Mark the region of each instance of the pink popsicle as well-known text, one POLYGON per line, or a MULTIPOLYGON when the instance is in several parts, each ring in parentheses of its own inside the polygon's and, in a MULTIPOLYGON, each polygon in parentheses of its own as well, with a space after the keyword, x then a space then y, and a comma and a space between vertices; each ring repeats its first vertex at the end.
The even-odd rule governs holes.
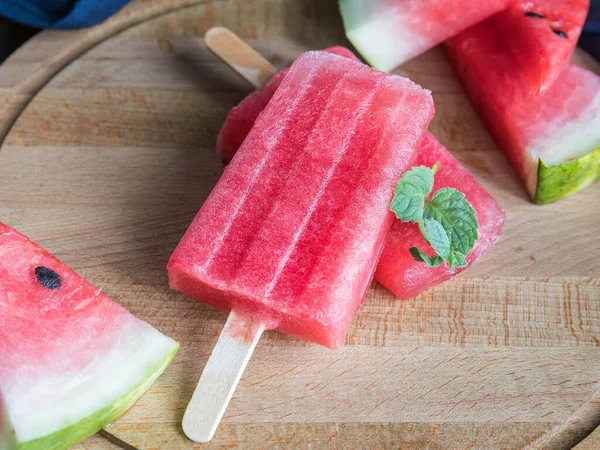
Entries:
POLYGON ((394 186, 402 173, 411 166, 434 111, 431 94, 406 79, 382 73, 349 59, 323 52, 307 52, 296 61, 264 110, 171 257, 168 267, 171 287, 223 310, 244 314, 272 329, 333 348, 342 344, 351 321, 365 296, 392 219, 389 208, 394 186))
MULTIPOLYGON (((444 187, 453 187, 464 192, 476 210, 479 224, 479 239, 467 258, 469 266, 487 251, 498 239, 504 223, 505 212, 493 198, 439 142, 432 134, 428 133, 418 154, 415 164, 431 167, 437 162, 441 165, 435 177, 435 190, 444 187)), ((463 271, 466 268, 460 268, 453 273, 449 272, 447 264, 436 268, 430 268, 422 263, 414 261, 409 252, 409 248, 413 246, 431 250, 422 238, 416 224, 406 223, 396 220, 387 237, 385 249, 379 262, 374 278, 400 298, 411 298, 463 271)), ((258 116, 267 104, 285 77, 287 68, 276 73, 264 87, 252 93, 230 111, 219 133, 217 144, 217 152, 227 160, 231 160, 258 116)), ((343 47, 332 47, 323 51, 336 54, 358 61, 351 51, 343 47)))

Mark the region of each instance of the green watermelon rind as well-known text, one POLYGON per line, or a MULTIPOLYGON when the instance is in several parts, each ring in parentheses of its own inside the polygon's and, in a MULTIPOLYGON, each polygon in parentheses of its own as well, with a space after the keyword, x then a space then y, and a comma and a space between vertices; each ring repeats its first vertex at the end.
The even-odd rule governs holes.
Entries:
POLYGON ((55 433, 26 442, 18 443, 17 450, 60 450, 67 449, 99 431, 111 422, 125 413, 158 378, 168 366, 175 356, 179 348, 179 344, 173 341, 174 345, 170 353, 157 365, 147 371, 147 377, 133 389, 128 393, 115 401, 110 405, 79 421, 55 433))
POLYGON ((551 166, 546 166, 540 159, 537 172, 538 179, 533 203, 540 205, 554 202, 574 194, 600 180, 600 148, 599 148, 587 154, 571 161, 566 162, 562 164, 551 166))

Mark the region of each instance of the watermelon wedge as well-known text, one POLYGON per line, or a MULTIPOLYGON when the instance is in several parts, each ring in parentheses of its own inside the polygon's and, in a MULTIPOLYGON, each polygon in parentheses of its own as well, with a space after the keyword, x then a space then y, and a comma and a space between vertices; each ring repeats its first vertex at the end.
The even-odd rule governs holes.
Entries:
POLYGON ((12 228, 0 222, 0 446, 3 450, 24 449, 54 450, 67 448, 88 437, 125 412, 152 384, 168 365, 178 349, 178 344, 135 317, 104 295, 49 253, 12 228))
MULTIPOLYGON (((498 239, 504 223, 505 215, 503 210, 490 195, 429 132, 425 138, 415 164, 431 167, 436 163, 441 164, 435 177, 435 191, 443 187, 453 187, 464 192, 476 210, 479 224, 479 239, 467 258, 467 263, 471 264, 487 251, 498 239)), ((448 279, 466 268, 460 268, 451 274, 446 264, 433 269, 412 259, 408 249, 413 246, 431 250, 422 238, 417 225, 396 220, 387 236, 386 243, 375 273, 375 279, 400 298, 411 298, 423 291, 448 279)), ((230 111, 219 133, 217 141, 217 151, 227 162, 231 159, 246 137, 254 122, 285 76, 287 68, 276 73, 265 86, 249 95, 236 107, 230 111)), ((356 59, 354 54, 343 47, 333 47, 325 50, 352 59, 356 59)))
POLYGON ((374 67, 380 70, 389 71, 451 37, 479 22, 508 7, 515 0, 340 0, 340 8, 347 37, 366 60, 374 67))
MULTIPOLYGON (((437 163, 439 167, 435 175, 433 192, 443 188, 450 187, 462 191, 476 211, 476 217, 479 224, 479 237, 466 259, 469 266, 498 241, 505 219, 505 214, 503 209, 494 199, 442 145, 430 132, 426 137, 415 162, 416 166, 432 167, 437 163)), ((410 298, 429 288, 445 281, 469 267, 458 268, 451 274, 447 263, 433 269, 414 260, 409 251, 410 247, 423 248, 430 255, 434 253, 422 236, 416 224, 395 220, 389 233, 375 273, 375 279, 400 298, 410 298)))
POLYGON ((553 84, 567 65, 572 55, 582 31, 590 4, 589 0, 519 0, 513 5, 500 13, 494 18, 506 39, 512 53, 527 76, 532 91, 542 93, 553 84))
POLYGON ((448 41, 447 49, 457 73, 475 106, 496 141, 522 179, 533 201, 538 204, 550 203, 575 193, 600 179, 600 77, 572 63, 568 64, 551 87, 540 97, 536 91, 532 91, 527 76, 521 69, 508 41, 509 37, 504 34, 505 23, 495 16, 448 41))

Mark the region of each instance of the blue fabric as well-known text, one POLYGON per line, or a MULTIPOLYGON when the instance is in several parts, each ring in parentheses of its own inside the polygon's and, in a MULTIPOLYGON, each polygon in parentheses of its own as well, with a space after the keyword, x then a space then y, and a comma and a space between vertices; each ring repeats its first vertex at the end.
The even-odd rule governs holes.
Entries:
POLYGON ((584 27, 583 34, 600 34, 600 0, 592 0, 591 3, 590 8, 586 22, 584 27))
POLYGON ((600 0, 591 0, 590 10, 589 11, 582 35, 579 41, 579 45, 592 55, 598 60, 600 60, 600 0))
POLYGON ((0 0, 0 14, 12 20, 37 28, 69 29, 89 27, 100 23, 121 9, 130 0, 0 0))

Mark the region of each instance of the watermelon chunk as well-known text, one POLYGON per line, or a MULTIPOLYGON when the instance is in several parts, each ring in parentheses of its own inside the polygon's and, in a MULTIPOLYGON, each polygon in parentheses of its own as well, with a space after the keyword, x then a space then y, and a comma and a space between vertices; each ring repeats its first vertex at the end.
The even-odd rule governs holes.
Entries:
MULTIPOLYGON (((450 186, 463 192, 476 211, 476 217, 479 223, 478 238, 473 249, 465 258, 469 266, 487 251, 498 240, 504 224, 505 214, 502 208, 493 198, 441 144, 433 135, 428 134, 418 155, 415 165, 431 167, 439 163, 439 168, 435 175, 433 192, 450 186)), ((423 238, 416 224, 395 220, 389 233, 375 273, 375 279, 400 298, 410 298, 431 287, 445 281, 463 271, 466 267, 457 268, 454 273, 450 272, 448 265, 444 264, 436 268, 431 268, 422 263, 415 261, 410 254, 409 248, 415 246, 424 250, 431 256, 433 251, 423 238)))
POLYGON ((67 448, 91 435, 122 414, 145 392, 168 365, 178 349, 178 344, 135 317, 103 294, 49 253, 12 228, 0 222, 0 446, 3 450, 22 449, 50 450, 67 448))
POLYGON ((374 67, 380 70, 389 71, 475 24, 508 7, 515 0, 487 0, 483 2, 478 0, 340 0, 340 8, 347 37, 366 60, 374 67))
POLYGON ((538 204, 550 203, 575 193, 600 179, 600 77, 572 63, 568 64, 551 87, 540 97, 531 87, 526 75, 521 69, 508 41, 509 37, 503 34, 504 23, 496 16, 452 38, 447 45, 448 52, 458 74, 473 103, 496 141, 522 179, 533 201, 538 204))
POLYGON ((589 0, 519 0, 513 5, 500 13, 494 18, 506 39, 512 53, 525 73, 533 91, 541 93, 553 84, 567 65, 576 46, 584 24, 590 4, 589 0))
MULTIPOLYGON (((504 221, 505 215, 503 210, 487 192, 434 137, 428 132, 415 164, 431 167, 437 162, 441 164, 436 174, 435 190, 444 187, 453 187, 464 192, 476 210, 479 224, 479 239, 467 258, 469 266, 498 240, 504 221)), ((399 298, 411 298, 419 293, 444 281, 466 268, 461 268, 451 274, 446 264, 434 269, 413 260, 409 252, 409 247, 416 246, 423 249, 430 249, 421 236, 417 225, 396 220, 387 236, 386 244, 374 277, 399 298)), ((219 133, 217 143, 217 151, 226 161, 230 160, 246 137, 254 122, 285 76, 287 69, 282 69, 265 86, 249 95, 236 107, 230 111, 219 133)), ((341 46, 324 50, 352 59, 357 59, 350 51, 341 46)))

